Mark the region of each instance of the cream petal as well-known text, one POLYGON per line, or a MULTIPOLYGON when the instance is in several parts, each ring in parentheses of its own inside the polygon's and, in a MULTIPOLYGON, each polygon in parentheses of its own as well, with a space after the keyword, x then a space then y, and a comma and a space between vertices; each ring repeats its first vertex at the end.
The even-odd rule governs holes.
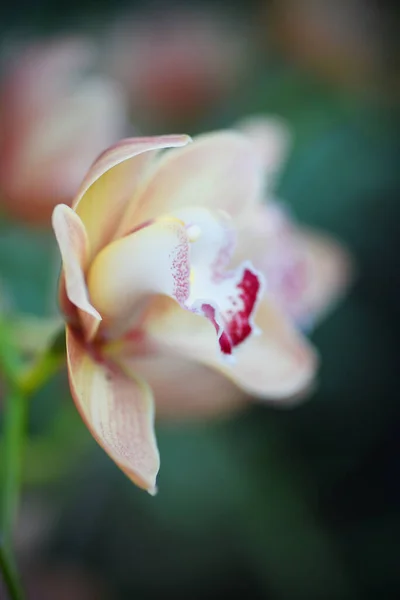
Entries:
POLYGON ((122 470, 134 483, 152 493, 156 492, 156 478, 159 468, 159 457, 154 430, 154 408, 151 390, 146 383, 137 377, 123 372, 116 366, 112 367, 94 360, 70 328, 67 328, 67 351, 68 369, 71 391, 77 407, 84 421, 95 439, 122 470))
POLYGON ((157 420, 180 421, 206 420, 227 416, 249 406, 249 398, 227 378, 212 369, 178 355, 172 352, 148 356, 126 356, 124 360, 134 372, 141 374, 149 384, 154 394, 157 420))
POLYGON ((189 294, 189 276, 190 272, 189 255, 189 244, 185 228, 182 222, 175 218, 162 218, 110 244, 100 252, 94 261, 88 273, 88 285, 92 302, 100 312, 104 320, 104 327, 110 337, 118 337, 131 328, 140 316, 140 312, 148 297, 157 294, 162 294, 172 297, 180 304, 184 304, 189 294))
POLYGON ((316 373, 318 360, 314 351, 305 338, 301 336, 277 307, 266 300, 261 303, 255 318, 255 322, 261 332, 260 336, 254 336, 236 350, 236 364, 229 370, 224 366, 224 373, 245 391, 261 398, 268 398, 272 400, 284 400, 292 403, 304 397, 305 393, 309 391, 316 373))
POLYGON ((101 320, 101 316, 91 303, 89 299, 84 273, 88 259, 89 247, 85 226, 73 210, 66 205, 61 204, 56 206, 53 212, 52 223, 56 238, 59 246, 63 264, 63 270, 60 285, 60 302, 68 317, 72 312, 71 304, 81 310, 87 330, 93 334, 101 320))
POLYGON ((202 135, 196 138, 193 144, 184 148, 166 153, 159 161, 157 166, 124 216, 118 231, 119 236, 129 232, 140 223, 178 210, 188 206, 199 206, 227 211, 230 215, 238 215, 260 194, 263 178, 262 166, 252 145, 245 137, 235 132, 224 131, 202 135))
POLYGON ((212 368, 226 376, 244 392, 265 400, 292 402, 303 396, 313 381, 316 372, 318 360, 313 350, 305 339, 301 336, 273 303, 265 299, 260 302, 255 318, 255 323, 261 333, 250 337, 235 349, 234 360, 223 360, 210 322, 188 312, 181 311, 170 303, 160 307, 155 302, 146 322, 147 332, 158 344, 160 349, 177 351, 187 359, 191 359, 212 368))
POLYGON ((90 251, 92 257, 109 241, 113 238, 115 231, 128 204, 132 199, 135 190, 145 173, 154 156, 154 151, 168 148, 184 146, 190 142, 190 137, 183 135, 166 136, 124 139, 101 154, 92 166, 87 175, 73 204, 74 209, 80 217, 85 225, 90 242, 90 251))

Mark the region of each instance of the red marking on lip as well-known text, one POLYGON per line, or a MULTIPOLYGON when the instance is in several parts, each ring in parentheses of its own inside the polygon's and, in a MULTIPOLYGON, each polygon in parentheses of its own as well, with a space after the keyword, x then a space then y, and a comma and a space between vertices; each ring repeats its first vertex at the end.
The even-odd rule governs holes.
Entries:
POLYGON ((220 348, 223 354, 231 355, 233 348, 241 344, 252 332, 252 327, 250 320, 253 313, 260 288, 260 281, 256 273, 247 268, 243 271, 243 276, 236 288, 239 291, 237 297, 230 297, 231 307, 220 316, 223 322, 223 330, 221 334, 217 320, 215 308, 208 304, 203 304, 202 309, 204 314, 213 324, 217 332, 220 333, 219 342, 220 348))
MULTIPOLYGON (((260 281, 256 274, 249 269, 245 269, 242 280, 237 287, 239 291, 238 297, 243 303, 242 308, 238 311, 236 307, 238 303, 236 299, 232 299, 232 304, 233 308, 228 311, 226 316, 224 315, 226 322, 226 332, 230 339, 233 348, 243 342, 250 334, 252 330, 250 322, 250 318, 253 312, 260 287, 260 281)), ((224 351, 222 347, 220 348, 224 351)))

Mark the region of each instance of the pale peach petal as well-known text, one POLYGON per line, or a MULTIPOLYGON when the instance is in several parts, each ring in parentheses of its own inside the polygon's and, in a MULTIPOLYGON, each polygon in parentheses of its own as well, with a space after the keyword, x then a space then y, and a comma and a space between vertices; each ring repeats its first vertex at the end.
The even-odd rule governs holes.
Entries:
POLYGON ((148 312, 145 326, 149 335, 159 344, 159 348, 169 349, 178 352, 187 359, 195 360, 216 370, 226 376, 244 392, 267 400, 292 401, 297 400, 311 385, 317 369, 317 359, 313 350, 304 338, 295 329, 274 304, 265 299, 261 301, 255 317, 255 324, 262 333, 250 337, 235 349, 234 360, 227 361, 222 359, 211 323, 194 314, 184 311, 163 299, 159 306, 159 301, 154 301, 148 312))
POLYGON ((81 220, 72 209, 65 205, 60 204, 53 210, 52 224, 59 247, 63 263, 63 275, 60 285, 60 295, 62 304, 65 304, 65 295, 72 304, 88 315, 88 319, 94 326, 101 321, 101 316, 92 305, 89 299, 84 273, 89 253, 89 246, 85 228, 81 220))
POLYGON ((90 243, 90 251, 92 257, 112 238, 128 203, 132 200, 135 190, 142 178, 149 164, 154 157, 154 151, 168 148, 184 146, 191 141, 187 135, 166 135, 166 136, 142 138, 130 138, 122 140, 99 156, 89 171, 72 206, 85 224, 90 243))
POLYGON ((313 382, 316 373, 318 360, 314 351, 305 338, 301 336, 277 307, 265 300, 261 303, 255 318, 255 322, 262 334, 251 338, 247 342, 239 346, 235 355, 236 363, 231 369, 224 368, 223 372, 245 391, 261 398, 293 402, 303 398, 313 382))
POLYGON ((291 140, 288 128, 283 120, 277 117, 273 118, 268 118, 261 116, 255 116, 244 119, 237 123, 236 127, 250 139, 258 153, 266 172, 268 185, 270 178, 277 174, 283 165, 289 150, 291 140))
POLYGON ((326 316, 347 290, 354 276, 354 268, 352 258, 346 248, 327 235, 303 228, 297 231, 297 238, 302 247, 307 270, 307 281, 299 302, 299 311, 305 318, 309 317, 312 326, 326 316))
POLYGON ((117 366, 111 367, 97 362, 90 356, 81 342, 69 327, 67 329, 67 358, 71 391, 77 407, 83 419, 96 440, 116 463, 133 482, 152 493, 156 492, 156 478, 159 468, 159 457, 154 430, 154 410, 151 390, 141 379, 123 372, 117 366))
POLYGON ((153 392, 156 408, 156 420, 185 421, 223 417, 249 406, 249 397, 245 394, 227 378, 216 371, 193 361, 188 360, 172 351, 168 353, 146 356, 138 356, 124 357, 124 361, 133 371, 141 374, 149 384, 153 392))
POLYGON ((106 246, 95 259, 88 273, 88 284, 91 299, 104 318, 104 326, 109 336, 116 337, 131 328, 133 323, 138 320, 143 303, 153 294, 164 294, 172 297, 182 305, 188 297, 190 268, 189 259, 189 243, 184 225, 181 221, 175 218, 162 218, 106 246))
POLYGON ((238 215, 259 195, 262 184, 262 166, 252 145, 245 137, 235 132, 223 131, 201 135, 196 138, 193 144, 184 148, 168 152, 160 160, 148 180, 148 184, 140 192, 125 214, 118 231, 118 235, 123 235, 141 223, 164 214, 171 214, 183 207, 196 206, 223 210, 232 215, 238 215))

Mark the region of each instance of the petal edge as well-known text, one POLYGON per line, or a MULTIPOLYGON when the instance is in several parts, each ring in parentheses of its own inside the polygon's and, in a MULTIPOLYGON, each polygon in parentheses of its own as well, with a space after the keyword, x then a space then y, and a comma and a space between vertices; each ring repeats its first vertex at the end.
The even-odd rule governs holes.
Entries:
POLYGON ((92 358, 71 328, 67 328, 67 357, 70 386, 76 406, 89 430, 99 444, 126 475, 137 485, 152 494, 156 494, 156 478, 159 468, 159 457, 154 430, 154 409, 152 393, 148 385, 140 379, 119 369, 96 361, 92 358))

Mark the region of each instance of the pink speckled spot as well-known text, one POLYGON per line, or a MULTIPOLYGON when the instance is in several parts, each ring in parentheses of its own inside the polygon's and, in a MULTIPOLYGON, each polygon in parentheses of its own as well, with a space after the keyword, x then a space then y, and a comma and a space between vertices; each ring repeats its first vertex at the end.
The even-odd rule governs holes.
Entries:
POLYGON ((179 244, 175 249, 173 254, 171 263, 174 282, 174 290, 173 294, 178 303, 184 306, 190 294, 190 263, 188 242, 186 232, 180 230, 179 235, 179 244))

